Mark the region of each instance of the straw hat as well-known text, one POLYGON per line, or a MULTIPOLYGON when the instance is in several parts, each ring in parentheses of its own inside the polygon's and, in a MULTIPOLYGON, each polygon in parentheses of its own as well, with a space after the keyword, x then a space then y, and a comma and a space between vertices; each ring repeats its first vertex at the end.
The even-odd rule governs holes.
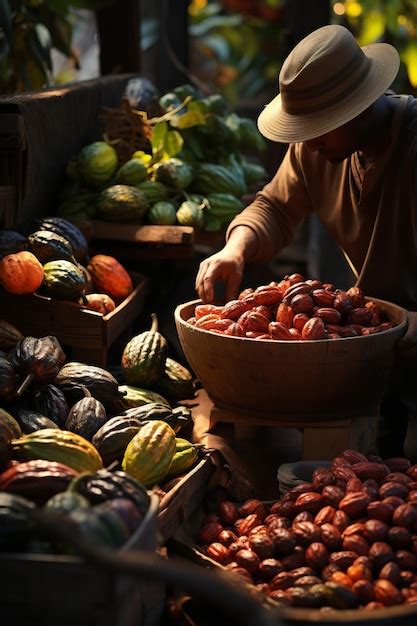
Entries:
POLYGON ((364 111, 387 90, 396 76, 399 68, 399 56, 395 48, 388 44, 380 43, 359 47, 355 39, 348 29, 337 25, 327 25, 313 32, 296 45, 282 65, 279 77, 280 94, 267 105, 258 117, 258 128, 265 137, 278 142, 291 143, 309 140, 326 133, 346 123, 364 111))

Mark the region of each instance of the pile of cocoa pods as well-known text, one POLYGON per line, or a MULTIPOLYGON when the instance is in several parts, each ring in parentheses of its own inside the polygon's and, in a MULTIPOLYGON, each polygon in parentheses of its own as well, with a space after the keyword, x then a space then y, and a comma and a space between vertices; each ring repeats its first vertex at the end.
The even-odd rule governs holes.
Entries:
POLYGON ((314 470, 311 483, 299 484, 270 507, 255 498, 240 504, 223 500, 214 512, 205 516, 199 532, 198 541, 204 553, 238 576, 265 600, 291 607, 316 608, 323 610, 360 608, 371 610, 402 604, 417 604, 417 466, 402 458, 382 460, 378 457, 367 457, 356 451, 347 450, 334 459, 330 468, 319 467, 314 470))
POLYGON ((384 318, 383 312, 377 303, 371 300, 367 301, 361 288, 353 287, 346 291, 338 289, 332 284, 310 279, 306 280, 301 274, 293 274, 278 282, 273 282, 255 289, 249 288, 241 292, 237 300, 232 300, 221 306, 210 304, 196 305, 195 315, 186 321, 198 328, 228 336, 241 337, 260 340, 307 340, 336 339, 369 335, 385 331, 395 326, 393 322, 384 318))

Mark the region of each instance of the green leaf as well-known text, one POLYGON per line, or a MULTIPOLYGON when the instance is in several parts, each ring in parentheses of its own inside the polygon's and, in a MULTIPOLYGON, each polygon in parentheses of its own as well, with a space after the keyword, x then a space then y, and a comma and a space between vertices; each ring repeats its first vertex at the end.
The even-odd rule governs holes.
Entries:
POLYGON ((183 146, 183 139, 181 135, 178 131, 168 131, 165 138, 164 149, 164 157, 167 156, 168 158, 177 155, 181 150, 183 146))
POLYGON ((417 40, 409 40, 405 48, 402 53, 401 57, 405 64, 407 68, 408 77, 410 82, 413 87, 417 87, 417 40))
POLYGON ((192 110, 187 112, 182 115, 176 115, 171 118, 170 121, 171 126, 181 129, 190 128, 205 123, 205 115, 197 110, 192 110))
POLYGON ((158 122, 153 128, 153 134, 151 140, 152 151, 154 156, 158 155, 162 155, 164 148, 165 141, 168 130, 168 122, 158 122))

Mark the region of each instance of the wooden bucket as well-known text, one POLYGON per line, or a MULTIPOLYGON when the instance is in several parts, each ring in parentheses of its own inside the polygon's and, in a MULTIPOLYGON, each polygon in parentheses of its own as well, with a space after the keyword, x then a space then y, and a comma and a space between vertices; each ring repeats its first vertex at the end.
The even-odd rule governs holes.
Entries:
POLYGON ((373 298, 387 315, 397 326, 391 329, 374 335, 334 340, 300 341, 264 341, 221 335, 197 328, 185 321, 194 315, 194 309, 201 301, 197 300, 180 305, 175 309, 175 321, 182 348, 190 365, 213 401, 220 408, 249 412, 253 415, 310 421, 342 418, 376 414, 394 361, 396 342, 404 334, 407 324, 407 315, 404 309, 394 304, 373 298))

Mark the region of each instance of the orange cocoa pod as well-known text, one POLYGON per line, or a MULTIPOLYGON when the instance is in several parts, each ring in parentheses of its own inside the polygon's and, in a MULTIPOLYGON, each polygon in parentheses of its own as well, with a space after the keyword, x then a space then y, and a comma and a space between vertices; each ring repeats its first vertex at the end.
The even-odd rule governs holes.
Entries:
POLYGON ((354 585, 352 580, 348 575, 341 571, 336 571, 331 575, 330 580, 336 583, 344 586, 350 588, 354 585))
POLYGON ((284 294, 291 285, 290 281, 285 279, 283 279, 276 285, 279 290, 281 295, 281 300, 284 294))
POLYGON ((215 328, 214 323, 215 322, 221 319, 219 315, 213 314, 207 314, 198 319, 197 320, 195 326, 202 329, 206 330, 210 330, 215 328))
POLYGON ((316 340, 323 339, 325 335, 325 330, 323 321, 318 317, 313 317, 305 324, 302 330, 302 340, 316 340))
POLYGON ((214 314, 219 315, 223 307, 210 304, 200 304, 202 305, 197 305, 194 312, 196 319, 199 319, 209 314, 214 314))
POLYGON ((254 292, 253 288, 247 288, 240 292, 240 293, 238 297, 239 300, 243 300, 245 297, 250 295, 254 292))
POLYGON ((289 331, 291 335, 293 340, 300 340, 302 339, 301 334, 296 328, 290 328, 289 331))
POLYGON ((257 306, 253 309, 252 310, 262 314, 263 315, 270 321, 272 321, 273 317, 273 307, 265 306, 267 305, 261 305, 257 306))
POLYGON ((311 294, 312 290, 311 286, 305 282, 300 282, 292 285, 288 288, 284 294, 283 298, 283 302, 287 304, 291 304, 294 297, 301 294, 311 294))
POLYGON ((269 322, 268 332, 272 339, 277 340, 289 340, 293 339, 288 327, 282 323, 278 322, 269 322))
POLYGON ((245 326, 246 331, 254 331, 263 333, 267 333, 270 321, 261 313, 251 310, 245 321, 244 328, 245 326))
POLYGON ((375 598, 377 602, 381 602, 385 606, 390 606, 400 604, 402 603, 403 599, 401 594, 397 587, 387 580, 382 579, 375 581, 374 586, 374 590, 375 598))
POLYGON ((235 322, 228 326, 228 327, 224 332, 225 335, 238 337, 242 337, 246 334, 242 326, 238 323, 235 322))
POLYGON ((219 314, 222 317, 234 320, 236 320, 249 308, 245 305, 243 300, 231 300, 224 305, 221 310, 219 314))
POLYGON ((222 318, 213 321, 213 325, 211 329, 214 330, 225 331, 230 325, 234 323, 232 320, 226 318, 222 318))
POLYGON ((95 311, 104 315, 114 310, 116 307, 115 303, 112 298, 105 294, 87 294, 85 297, 87 301, 87 304, 84 304, 84 308, 86 308, 89 310, 95 311))
POLYGON ((276 321, 284 325, 288 329, 293 326, 293 320, 295 313, 291 306, 282 302, 278 307, 276 315, 276 321))
POLYGON ((311 296, 306 293, 305 294, 301 294, 294 296, 291 300, 291 306, 296 314, 302 313, 307 314, 311 314, 314 304, 311 296))
POLYGON ((360 516, 366 509, 371 500, 369 496, 366 492, 362 491, 348 493, 339 504, 339 509, 346 513, 349 518, 354 519, 360 516))
POLYGON ((309 321, 309 317, 305 314, 301 313, 297 313, 294 317, 292 323, 294 328, 300 332, 300 334, 305 324, 309 321))
POLYGON ((245 333, 245 337, 251 339, 257 339, 261 336, 265 334, 261 332, 263 331, 246 331, 245 333))
POLYGON ((281 293, 278 287, 274 286, 267 286, 258 287, 253 293, 253 298, 256 306, 257 305, 273 306, 280 303, 282 299, 281 293))
MULTIPOLYGON (((340 312, 333 308, 329 307, 321 307, 317 309, 316 314, 317 317, 321 318, 326 325, 336 325, 336 326, 340 323, 341 317, 340 312)), ((327 326, 327 330, 329 330, 328 328, 327 326)))
POLYGON ((302 282, 305 282, 305 280, 304 276, 299 273, 294 273, 292 274, 286 277, 286 278, 291 285, 302 282))

